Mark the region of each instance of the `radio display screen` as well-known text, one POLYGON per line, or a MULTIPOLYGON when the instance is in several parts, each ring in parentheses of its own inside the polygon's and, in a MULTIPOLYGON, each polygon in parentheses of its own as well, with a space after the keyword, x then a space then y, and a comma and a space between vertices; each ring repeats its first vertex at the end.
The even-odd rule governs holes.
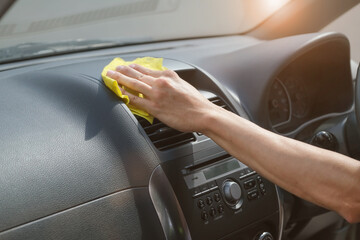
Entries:
POLYGON ((207 180, 217 176, 225 173, 236 169, 240 167, 240 166, 239 162, 235 159, 233 159, 231 160, 226 162, 219 165, 218 165, 205 169, 203 172, 204 175, 207 180))

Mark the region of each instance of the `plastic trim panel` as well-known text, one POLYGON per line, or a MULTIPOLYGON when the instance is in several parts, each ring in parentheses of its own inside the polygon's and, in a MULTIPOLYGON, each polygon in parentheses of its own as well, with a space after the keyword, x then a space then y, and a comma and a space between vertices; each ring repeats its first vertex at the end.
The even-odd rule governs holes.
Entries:
POLYGON ((149 186, 149 190, 151 199, 154 205, 167 240, 168 239, 174 240, 181 239, 192 239, 184 216, 178 201, 169 181, 160 165, 154 170, 150 179, 149 186))

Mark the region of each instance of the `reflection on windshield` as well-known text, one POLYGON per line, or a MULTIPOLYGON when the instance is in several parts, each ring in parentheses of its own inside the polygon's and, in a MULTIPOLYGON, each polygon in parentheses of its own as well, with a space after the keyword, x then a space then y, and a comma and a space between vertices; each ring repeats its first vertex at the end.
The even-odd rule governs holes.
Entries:
POLYGON ((275 11, 279 7, 290 0, 229 0, 225 1, 213 0, 199 0, 195 1, 181 0, 87 0, 85 5, 83 1, 64 0, 60 1, 50 0, 17 0, 0 21, 0 48, 4 49, 16 46, 34 46, 38 49, 42 43, 45 50, 50 48, 48 44, 53 44, 61 42, 87 41, 96 39, 97 44, 113 42, 120 43, 139 42, 140 38, 143 42, 173 39, 179 39, 230 34, 238 34, 254 27, 275 11))

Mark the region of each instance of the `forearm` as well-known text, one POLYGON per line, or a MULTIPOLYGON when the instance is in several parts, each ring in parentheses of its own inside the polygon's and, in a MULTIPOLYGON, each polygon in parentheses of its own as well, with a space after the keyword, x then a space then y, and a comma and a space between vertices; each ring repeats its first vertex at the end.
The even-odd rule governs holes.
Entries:
MULTIPOLYGON (((204 133, 211 138, 231 154, 260 173, 265 177, 281 187, 291 192, 300 197, 325 207, 336 211, 352 222, 354 213, 349 214, 348 212, 354 209, 360 210, 360 163, 357 161, 342 155, 312 146, 301 142, 286 138, 263 129, 252 123, 232 113, 217 108, 208 115, 208 119, 204 120, 205 126, 204 133)), ((360 220, 358 215, 356 220, 360 220)))

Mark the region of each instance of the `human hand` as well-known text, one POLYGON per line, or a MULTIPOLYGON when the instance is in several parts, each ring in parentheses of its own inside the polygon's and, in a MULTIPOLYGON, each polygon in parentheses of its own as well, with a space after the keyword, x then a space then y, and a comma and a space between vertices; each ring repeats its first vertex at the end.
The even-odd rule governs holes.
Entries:
POLYGON ((122 93, 128 95, 130 100, 130 104, 146 111, 157 118, 161 121, 169 126, 184 132, 195 131, 202 132, 206 126, 206 117, 211 113, 219 109, 218 107, 210 102, 203 96, 191 85, 179 77, 175 72, 170 70, 160 71, 151 70, 136 64, 128 66, 118 66, 115 71, 108 71, 107 75, 118 82, 119 84, 128 88, 142 93, 145 98, 141 98, 121 88, 122 93))

